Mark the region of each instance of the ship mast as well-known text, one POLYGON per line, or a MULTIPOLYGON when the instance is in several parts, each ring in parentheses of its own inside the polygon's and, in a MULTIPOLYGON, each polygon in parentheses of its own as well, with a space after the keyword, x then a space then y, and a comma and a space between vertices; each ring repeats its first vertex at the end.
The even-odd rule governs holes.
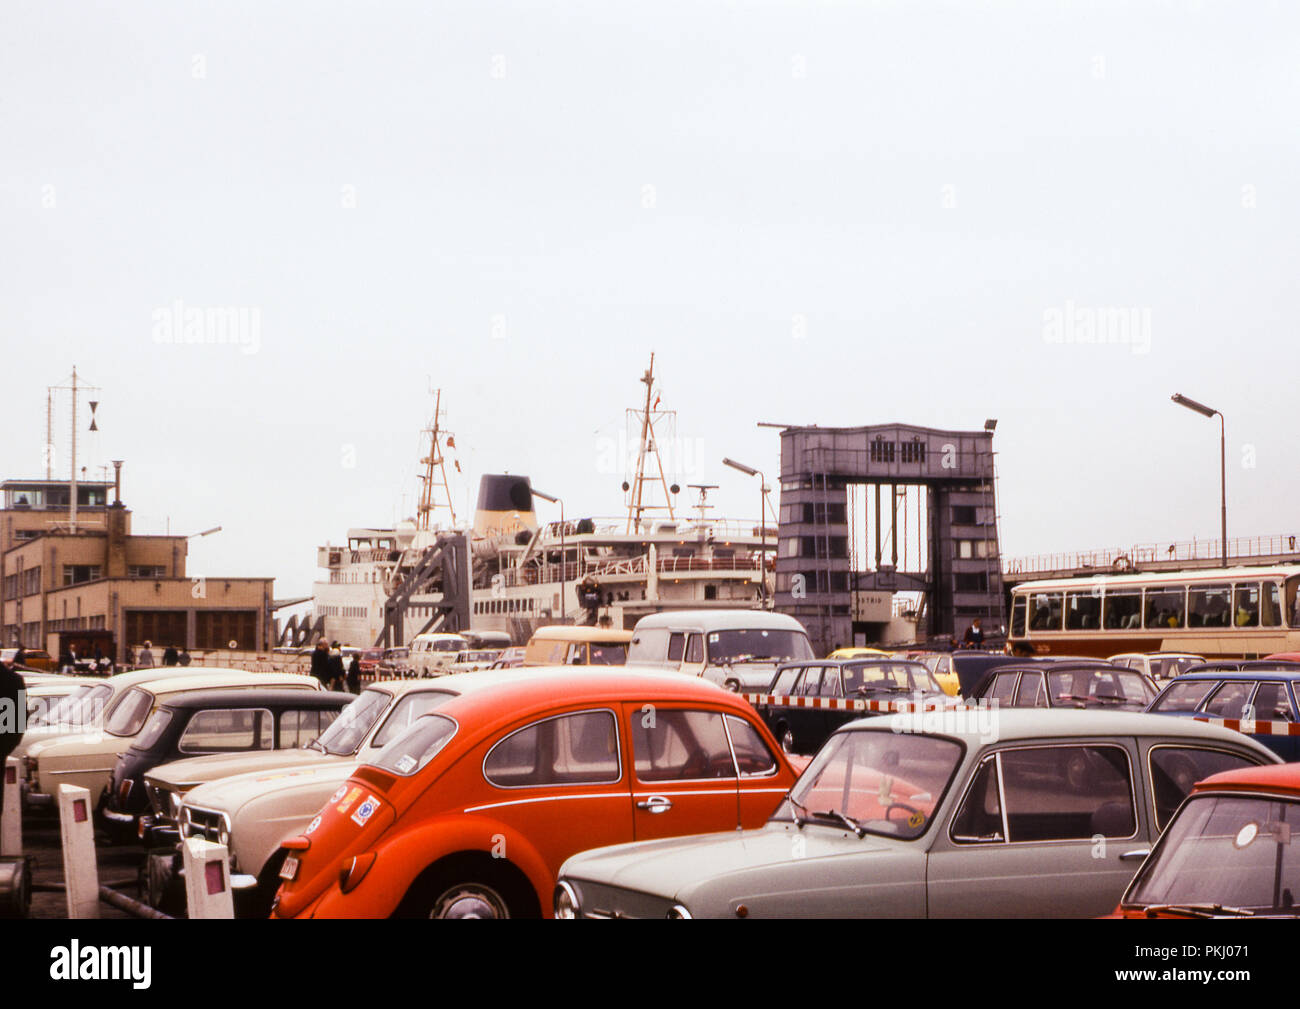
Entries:
POLYGON ((457 523, 450 488, 445 468, 444 435, 446 448, 455 448, 454 435, 441 427, 441 389, 434 390, 435 408, 430 426, 423 433, 429 437, 429 452, 421 461, 426 470, 419 476, 422 482, 421 495, 417 517, 417 530, 430 530, 432 513, 437 509, 445 507, 449 513, 452 527, 457 523), (440 489, 444 501, 434 502, 435 495, 440 489))
POLYGON ((643 513, 653 510, 667 510, 670 519, 674 518, 672 496, 678 489, 676 484, 669 486, 663 468, 655 431, 656 418, 661 419, 669 415, 671 411, 655 411, 659 399, 652 401, 654 380, 653 368, 654 355, 652 351, 649 367, 640 380, 646 385, 645 406, 641 412, 628 411, 640 418, 640 434, 636 471, 631 485, 624 483, 624 490, 632 490, 628 508, 627 534, 641 531, 643 513), (653 454, 658 482, 663 488, 665 505, 651 505, 645 503, 645 486, 647 482, 654 482, 655 477, 646 473, 647 456, 653 454))

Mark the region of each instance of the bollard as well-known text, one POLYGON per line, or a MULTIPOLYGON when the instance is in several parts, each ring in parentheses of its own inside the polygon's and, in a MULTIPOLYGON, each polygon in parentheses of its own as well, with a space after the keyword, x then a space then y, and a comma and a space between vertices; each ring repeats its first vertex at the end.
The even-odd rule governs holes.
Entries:
POLYGON ((192 919, 234 918, 227 847, 198 838, 186 838, 182 847, 187 899, 188 917, 192 919))
POLYGON ((99 918, 99 892, 92 809, 89 790, 80 786, 59 785, 58 790, 64 871, 68 913, 69 919, 99 918))
POLYGON ((0 806, 0 856, 22 856, 22 829, 19 772, 19 758, 8 757, 3 768, 3 797, 0 806))

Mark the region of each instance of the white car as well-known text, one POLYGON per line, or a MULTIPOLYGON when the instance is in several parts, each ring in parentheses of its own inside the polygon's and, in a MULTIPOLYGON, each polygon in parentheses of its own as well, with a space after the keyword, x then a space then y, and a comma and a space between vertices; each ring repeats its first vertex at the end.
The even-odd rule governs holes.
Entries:
POLYGON ((58 734, 34 742, 27 749, 23 760, 27 786, 26 801, 31 806, 54 806, 59 784, 86 787, 97 805, 109 783, 117 758, 128 749, 161 700, 183 691, 251 687, 321 689, 320 683, 312 677, 295 674, 273 673, 253 673, 241 670, 208 668, 194 674, 177 675, 163 673, 162 677, 142 680, 119 692, 104 711, 102 726, 89 731, 58 734))
POLYGON ((1166 652, 1155 652, 1151 653, 1125 653, 1111 656, 1106 660, 1113 664, 1133 669, 1143 673, 1158 681, 1173 679, 1189 669, 1206 661, 1204 657, 1190 653, 1166 652))

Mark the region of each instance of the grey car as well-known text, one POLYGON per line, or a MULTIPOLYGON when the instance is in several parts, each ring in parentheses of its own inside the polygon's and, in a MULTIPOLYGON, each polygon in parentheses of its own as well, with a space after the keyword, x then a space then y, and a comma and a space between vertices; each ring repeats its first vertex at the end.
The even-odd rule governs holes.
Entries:
POLYGON ((764 828, 622 845, 587 851, 566 861, 559 873, 555 902, 556 917, 1094 917, 1113 911, 1132 876, 1194 782, 1221 770, 1279 762, 1268 749, 1233 730, 1143 714, 1102 711, 982 709, 863 719, 844 726, 830 737, 764 828))

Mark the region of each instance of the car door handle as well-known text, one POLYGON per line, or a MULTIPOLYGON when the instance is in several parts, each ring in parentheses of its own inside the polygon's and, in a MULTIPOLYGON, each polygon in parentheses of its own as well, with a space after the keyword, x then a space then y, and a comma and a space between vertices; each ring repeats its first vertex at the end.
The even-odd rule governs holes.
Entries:
POLYGON ((1147 858, 1150 853, 1150 849, 1137 849, 1122 853, 1118 858, 1122 861, 1128 861, 1141 860, 1147 858))
POLYGON ((667 797, 655 795, 637 802, 637 807, 652 814, 657 814, 666 812, 672 808, 672 803, 667 797))

